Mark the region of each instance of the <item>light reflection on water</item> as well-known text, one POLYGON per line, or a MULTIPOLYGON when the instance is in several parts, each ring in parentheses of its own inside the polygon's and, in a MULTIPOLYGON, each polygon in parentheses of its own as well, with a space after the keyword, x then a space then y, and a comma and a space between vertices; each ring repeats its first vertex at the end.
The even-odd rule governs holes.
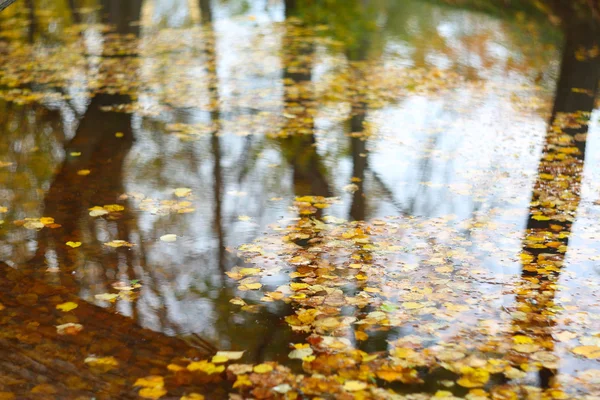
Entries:
MULTIPOLYGON (((378 11, 376 31, 344 38, 343 20, 324 33, 304 32, 309 38, 289 48, 297 25, 284 25, 286 10, 283 2, 213 2, 210 21, 193 2, 144 1, 140 3, 141 28, 116 22, 130 33, 139 34, 139 50, 146 55, 129 61, 141 83, 133 93, 142 109, 127 115, 92 110, 116 102, 91 102, 86 92, 103 61, 92 56, 64 89, 73 99, 46 100, 40 105, 15 106, 4 101, 0 122, 5 140, 0 141, 0 161, 13 163, 2 170, 2 205, 8 207, 0 244, 0 257, 15 266, 34 265, 46 280, 72 284, 81 298, 111 308, 93 296, 111 291, 111 283, 119 279, 141 279, 141 294, 135 302, 119 301, 114 307, 121 313, 136 318, 142 325, 171 335, 197 333, 209 338, 220 348, 249 349, 251 360, 285 360, 291 334, 281 318, 290 312, 284 304, 267 304, 259 314, 241 313, 228 300, 240 294, 225 272, 245 261, 235 254, 236 247, 270 234, 269 225, 298 214, 291 206, 296 195, 338 196, 341 201, 325 212, 338 218, 370 220, 390 216, 447 221, 486 275, 510 285, 520 279, 522 241, 529 214, 529 207, 552 104, 560 60, 558 32, 533 22, 521 31, 512 22, 478 13, 413 1, 378 11), (360 66, 364 59, 377 61, 383 71, 410 68, 441 71, 423 75, 450 88, 426 86, 375 107, 378 99, 368 98, 353 103, 336 97, 336 92, 355 79, 365 79, 371 71, 360 66), (59 233, 48 236, 12 225, 14 220, 45 215, 57 219, 59 215, 76 219, 68 234, 77 234, 89 249, 75 256, 57 248, 72 237, 59 233), (163 215, 143 209, 144 199, 173 200, 174 188, 191 188, 191 213, 163 215), (129 198, 121 198, 127 210, 120 221, 90 220, 88 207, 113 203, 125 192, 129 198), (315 133, 286 138, 272 136, 302 117, 311 120, 302 127, 315 133), (88 159, 93 174, 104 170, 91 189, 84 178, 72 184, 73 172, 88 159), (106 252, 101 243, 119 238, 138 244, 128 252, 106 252), (42 265, 67 265, 73 276, 65 279, 43 272, 42 265), (175 124, 193 124, 205 134, 194 136, 173 134, 175 124), (307 109, 297 115, 285 114, 298 93, 307 109), (296 91, 285 86, 291 73, 304 86, 296 91), (81 188, 83 202, 60 193, 81 188), (164 234, 177 234, 175 244, 158 240, 164 234), (357 129, 367 129, 373 135, 351 138, 357 129), (122 141, 105 138, 117 131, 125 132, 122 141), (49 204, 50 187, 56 187, 55 204, 49 204), (359 192, 348 193, 353 176, 359 192), (366 110, 358 116, 352 112, 358 105, 366 110), (343 40, 355 41, 344 50, 343 40), (538 34, 533 43, 527 34, 538 34)), ((590 128, 579 217, 574 225, 564 269, 565 303, 579 303, 579 296, 593 295, 597 286, 596 259, 598 181, 598 112, 590 128)), ((90 26, 80 38, 87 54, 102 54, 105 37, 100 26, 90 26)), ((513 296, 506 296, 502 285, 483 284, 476 289, 497 307, 511 307, 513 296)), ((429 232, 423 241, 435 238, 439 247, 453 243, 449 232, 429 232)), ((275 287, 287 283, 281 276, 263 279, 263 284, 275 287)), ((570 317, 567 307, 559 322, 565 330, 570 317)), ((99 22, 96 13, 84 14, 86 22, 99 22)), ((53 42, 39 37, 40 48, 53 42)))

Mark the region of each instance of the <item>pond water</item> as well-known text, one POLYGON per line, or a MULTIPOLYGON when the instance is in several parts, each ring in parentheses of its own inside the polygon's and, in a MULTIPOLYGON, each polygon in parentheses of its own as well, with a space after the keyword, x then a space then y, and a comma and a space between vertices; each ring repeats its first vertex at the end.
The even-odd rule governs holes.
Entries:
MULTIPOLYGON (((0 398, 110 398, 142 395, 146 398, 347 398, 591 399, 600 394, 600 312, 598 308, 600 245, 600 109, 595 101, 600 73, 597 31, 573 16, 566 25, 527 2, 498 3, 426 1, 162 0, 37 2, 18 1, 0 14, 0 257, 22 280, 61 289, 63 294, 93 305, 69 320, 65 306, 52 311, 60 322, 74 324, 72 330, 27 341, 16 324, 2 336, 2 352, 49 349, 56 343, 78 346, 80 353, 68 361, 92 372, 94 381, 86 387, 30 378, 9 379, 10 363, 0 367, 0 398), (91 351, 77 336, 87 331, 86 314, 105 313, 106 331, 123 323, 117 313, 142 327, 195 346, 193 337, 221 351, 245 351, 205 359, 177 354, 170 360, 136 367, 115 348, 91 351), (117 359, 111 368, 92 368, 89 357, 117 359), (116 386, 106 390, 103 379, 116 386)), ((36 314, 16 318, 25 302, 9 303, 15 292, 2 295, 0 324, 18 320, 42 330, 36 314)), ((133 351, 144 343, 132 332, 128 345, 133 351)))

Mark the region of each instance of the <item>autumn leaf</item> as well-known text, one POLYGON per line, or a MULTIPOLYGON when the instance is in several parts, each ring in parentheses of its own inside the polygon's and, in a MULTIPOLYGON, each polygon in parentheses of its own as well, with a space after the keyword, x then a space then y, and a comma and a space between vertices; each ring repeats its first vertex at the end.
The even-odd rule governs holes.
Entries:
POLYGON ((600 347, 595 345, 586 345, 582 346, 579 346, 572 349, 573 354, 581 355, 587 358, 592 359, 596 359, 600 358, 600 347))
POLYGON ((181 397, 180 400, 204 400, 205 398, 206 397, 201 394, 195 393, 189 393, 191 394, 187 394, 181 397))
POLYGON ((67 302, 63 303, 56 305, 56 309, 60 310, 64 312, 68 312, 78 307, 78 304, 74 302, 67 302))
POLYGON ((227 359, 228 360, 237 360, 241 359, 245 351, 217 351, 216 355, 215 356, 223 357, 227 359))
POLYGON ((354 380, 349 380, 345 382, 343 386, 344 390, 353 392, 354 391, 358 391, 363 390, 367 388, 367 384, 365 382, 354 380))
POLYGON ((75 335, 79 333, 79 332, 83 330, 83 326, 81 324, 73 323, 67 323, 56 326, 57 334, 62 335, 75 335))
POLYGON ((112 248, 125 247, 131 247, 136 245, 123 240, 114 240, 109 242, 104 243, 105 246, 114 247, 112 248))
POLYGON ((189 188, 176 188, 174 191, 175 196, 180 197, 187 197, 191 195, 192 194, 192 190, 189 188))
POLYGON ((70 247, 75 248, 80 247, 82 243, 81 242, 77 242, 69 241, 65 243, 67 244, 66 245, 70 247))
POLYGON ((254 366, 253 370, 255 373, 262 374, 270 372, 274 369, 273 368, 271 365, 267 364, 259 364, 255 366, 254 366))
POLYGON ((111 369, 117 368, 119 365, 118 361, 112 356, 104 357, 100 357, 90 356, 83 361, 91 366, 99 368, 102 370, 107 371, 111 369))
POLYGON ((160 237, 160 240, 166 242, 175 242, 177 239, 177 235, 173 234, 165 234, 160 237))
POLYGON ((481 387, 485 385, 488 381, 490 376, 489 372, 482 368, 476 368, 465 366, 460 369, 461 377, 457 381, 458 385, 468 388, 472 388, 481 387))

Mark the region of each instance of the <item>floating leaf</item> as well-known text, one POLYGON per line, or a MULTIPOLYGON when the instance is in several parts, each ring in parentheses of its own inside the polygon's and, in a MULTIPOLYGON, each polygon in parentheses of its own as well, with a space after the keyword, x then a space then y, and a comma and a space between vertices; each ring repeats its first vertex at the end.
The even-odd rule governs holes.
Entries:
POLYGON ((228 360, 236 360, 241 359, 245 351, 217 351, 216 356, 224 357, 228 360))
POLYGON ((105 293, 103 294, 98 294, 94 296, 97 300, 113 302, 120 296, 117 294, 105 293))
POLYGON ((73 323, 67 323, 60 325, 56 326, 57 332, 57 334, 62 335, 75 335, 79 333, 79 332, 83 330, 83 326, 81 324, 73 323))
POLYGON ((191 195, 192 194, 192 190, 189 188, 176 188, 174 191, 175 196, 180 197, 187 197, 191 195))
POLYGON ((366 389, 368 385, 364 382, 355 380, 349 380, 345 382, 343 386, 344 390, 349 391, 358 391, 366 389))
POLYGON ((66 245, 70 247, 75 248, 80 247, 82 243, 81 242, 77 242, 69 241, 65 243, 67 244, 66 245))
POLYGON ((78 307, 78 304, 74 302, 67 302, 63 303, 56 305, 56 309, 60 310, 64 312, 68 312, 78 307))
POLYGON ((115 248, 122 247, 131 247, 136 245, 123 240, 113 240, 113 241, 105 243, 104 244, 104 245, 115 248))
POLYGON ((165 234, 160 237, 160 240, 166 242, 175 242, 177 239, 177 235, 173 234, 165 234))
POLYGON ((582 346, 579 346, 572 349, 573 354, 581 355, 587 358, 592 359, 596 359, 600 358, 600 347, 595 345, 586 345, 582 346))
POLYGON ((112 369, 118 367, 119 363, 113 356, 104 357, 100 357, 90 356, 85 359, 84 362, 91 365, 93 367, 99 367, 106 370, 112 369))
POLYGON ((254 365, 253 371, 256 373, 262 374, 270 372, 274 369, 273 368, 271 365, 267 364, 259 364, 255 366, 254 365))

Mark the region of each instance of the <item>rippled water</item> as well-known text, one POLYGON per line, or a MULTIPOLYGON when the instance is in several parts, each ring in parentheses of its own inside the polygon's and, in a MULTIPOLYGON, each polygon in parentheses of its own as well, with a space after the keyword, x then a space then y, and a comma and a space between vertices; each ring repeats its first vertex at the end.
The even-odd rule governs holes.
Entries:
MULTIPOLYGON (((197 334, 222 350, 245 350, 245 362, 277 361, 299 372, 301 361, 288 359, 289 343, 304 343, 309 334, 347 339, 342 345, 370 352, 391 351, 417 336, 423 342, 408 348, 449 351, 480 357, 485 343, 513 365, 531 364, 518 384, 549 387, 537 370, 552 370, 552 387, 580 395, 595 393, 598 378, 581 378, 581 371, 597 369, 597 359, 572 352, 576 346, 596 344, 600 316, 597 312, 600 202, 599 113, 594 101, 599 61, 589 34, 566 33, 535 12, 488 12, 431 1, 327 2, 323 5, 290 1, 182 1, 87 2, 71 9, 66 4, 15 4, 0 14, 0 207, 0 259, 31 279, 60 287, 83 300, 128 317, 141 326, 173 337, 197 334), (290 323, 289 316, 311 309, 336 321, 329 325, 290 323), (530 338, 541 347, 521 352, 512 349, 515 335, 530 338), (571 156, 566 165, 553 164, 556 153, 571 156), (260 268, 247 275, 241 268, 260 268), (339 297, 327 306, 327 296, 339 297)), ((440 386, 441 377, 420 386, 392 386, 400 392, 447 390, 463 396, 467 388, 440 386)), ((35 386, 30 381, 13 386, 0 382, 0 389, 18 392, 35 386)))

